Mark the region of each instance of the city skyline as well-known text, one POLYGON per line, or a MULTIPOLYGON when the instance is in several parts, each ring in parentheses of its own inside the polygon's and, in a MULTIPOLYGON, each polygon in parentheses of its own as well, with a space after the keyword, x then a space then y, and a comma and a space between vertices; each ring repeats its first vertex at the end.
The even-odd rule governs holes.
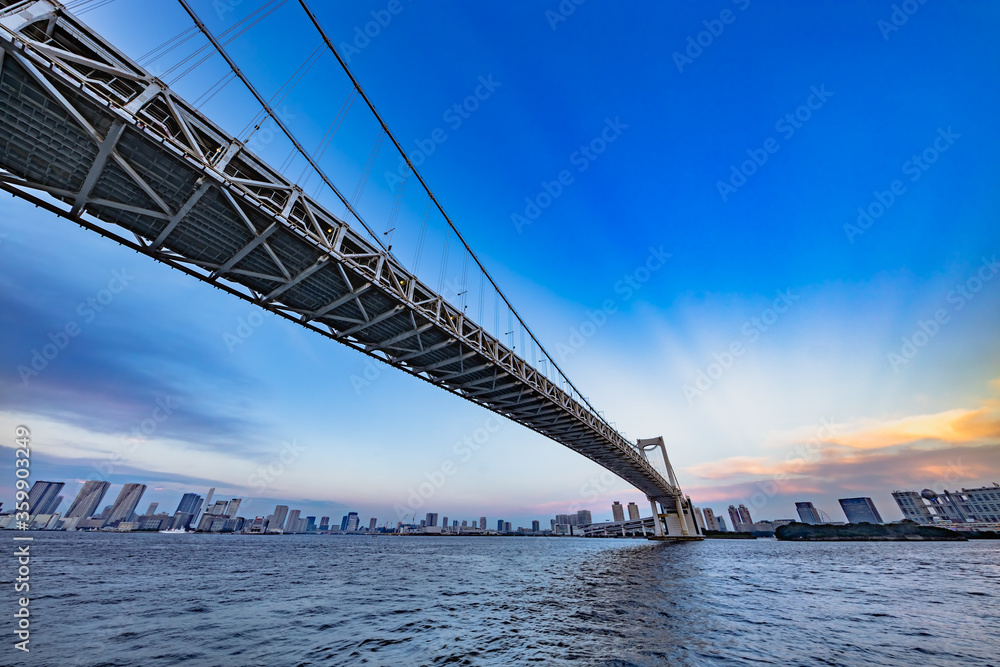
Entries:
MULTIPOLYGON (((989 114, 997 94, 961 65, 935 89, 920 84, 928 69, 961 62, 968 45, 954 26, 959 18, 991 21, 997 9, 922 7, 921 18, 893 36, 891 54, 878 31, 847 43, 825 36, 801 45, 801 59, 816 65, 807 75, 779 50, 760 50, 761 85, 750 92, 740 65, 749 37, 820 20, 839 26, 875 25, 880 10, 868 7, 798 8, 792 13, 756 6, 691 64, 652 64, 632 51, 683 45, 705 19, 696 8, 653 8, 649 25, 629 26, 630 48, 579 51, 573 40, 624 20, 591 8, 555 29, 524 8, 406 13, 350 63, 407 149, 414 155, 436 128, 447 128, 422 170, 474 247, 583 392, 632 438, 665 434, 683 488, 699 506, 741 504, 771 516, 807 494, 821 507, 834 508, 839 497, 871 493, 878 506, 892 507, 887 488, 976 486, 996 477, 1000 466, 1000 346, 994 334, 1000 297, 995 260, 1000 244, 994 218, 997 166, 985 157, 998 142, 989 114), (583 146, 611 128, 622 133, 526 226, 516 220, 583 146), (543 50, 512 59, 480 25, 496 25, 543 50), (444 115, 487 83, 493 92, 457 128, 444 115), (457 35, 466 51, 461 63, 438 45, 457 35), (769 137, 781 145, 773 154, 761 148, 769 137), (551 101, 554 72, 565 82, 551 101), (876 128, 857 119, 892 118, 876 128), (954 46, 928 54, 926 43, 954 46), (900 99, 914 112, 898 118, 900 99), (627 235, 613 221, 629 219, 627 235), (906 193, 888 189, 898 178, 906 193)), ((643 498, 592 463, 541 436, 206 287, 4 194, 0 197, 2 306, 16 324, 3 331, 0 430, 26 423, 36 436, 35 477, 77 484, 96 476, 116 483, 145 478, 152 500, 197 485, 269 505, 289 501, 315 515, 363 506, 386 517, 418 495, 419 508, 458 514, 464 506, 522 523, 540 515, 643 498), (82 330, 51 358, 34 357, 72 322, 82 330)), ((87 21, 133 57, 190 22, 176 6, 116 5, 87 14, 87 21), (164 34, 135 34, 139 18, 164 34)), ((328 123, 306 112, 341 104, 309 78, 286 101, 288 120, 316 146, 328 123)), ((247 70, 271 93, 305 57, 298 44, 247 70)), ((242 99, 231 86, 205 107, 225 127, 243 127, 242 99)), ((368 9, 327 5, 320 18, 345 41, 368 9)), ((349 186, 370 148, 361 136, 336 148, 349 186)), ((386 152, 376 167, 369 192, 391 202, 394 162, 386 152)), ((208 67, 177 84, 179 92, 195 100, 219 75, 208 67)), ((217 31, 252 10, 245 2, 223 16, 208 9, 204 19, 217 31)), ((399 229, 418 227, 422 207, 403 203, 399 229)), ((269 25, 278 31, 303 17, 281 10, 269 25)), ((279 164, 284 156, 258 137, 253 149, 279 164)), ((444 278, 461 278, 461 267, 451 266, 444 278)))

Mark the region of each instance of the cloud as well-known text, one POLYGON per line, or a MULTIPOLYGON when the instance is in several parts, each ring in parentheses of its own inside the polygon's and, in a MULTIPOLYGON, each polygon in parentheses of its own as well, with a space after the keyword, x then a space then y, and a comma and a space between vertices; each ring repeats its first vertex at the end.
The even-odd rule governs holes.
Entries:
POLYGON ((856 449, 883 449, 897 445, 925 440, 934 440, 950 444, 967 443, 1000 439, 1000 401, 987 400, 982 407, 973 410, 963 409, 954 409, 934 414, 908 416, 900 419, 860 424, 846 432, 835 434, 828 439, 830 443, 856 449))

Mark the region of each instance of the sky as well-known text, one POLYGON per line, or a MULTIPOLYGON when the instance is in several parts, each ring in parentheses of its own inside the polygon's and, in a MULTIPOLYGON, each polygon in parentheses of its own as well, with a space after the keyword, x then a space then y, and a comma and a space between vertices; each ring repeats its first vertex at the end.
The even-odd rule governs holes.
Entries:
MULTIPOLYGON (((755 518, 792 518, 796 501, 809 501, 841 521, 838 497, 871 496, 887 521, 902 517, 889 495, 893 489, 952 489, 1000 482, 1000 211, 997 109, 1000 49, 990 29, 1000 17, 996 3, 823 2, 798 5, 757 2, 420 4, 399 2, 314 3, 314 10, 391 129, 481 260, 575 385, 630 438, 663 436, 685 494, 721 515, 729 504, 746 503, 755 518)), ((0 430, 7 451, 19 423, 33 431, 32 478, 67 482, 65 508, 87 478, 112 481, 106 504, 126 481, 149 484, 140 509, 153 500, 171 512, 185 491, 243 498, 246 515, 267 515, 278 501, 335 520, 350 510, 389 524, 431 511, 458 520, 505 519, 518 526, 580 508, 610 520, 612 500, 649 505, 633 488, 581 456, 527 429, 177 272, 4 193, 0 198, 0 430), (36 377, 18 369, 71 322, 81 330, 36 377)), ((264 96, 270 98, 322 43, 297 3, 289 2, 226 47, 264 96)), ((317 148, 351 91, 337 63, 320 48, 318 60, 275 108, 309 150, 317 148)), ((81 17, 135 59, 193 25, 178 3, 120 0, 81 17)), ((408 181, 394 225, 394 252, 431 285, 462 276, 456 250, 442 263, 447 232, 432 216, 421 261, 414 256, 427 196, 408 181)), ((354 192, 379 130, 357 100, 319 161, 344 191, 354 192)), ((398 159, 387 141, 378 153, 358 206, 382 231, 399 192, 398 159)), ((234 135, 247 126, 258 107, 236 80, 199 108, 234 135)), ((195 0, 191 5, 217 35, 252 13, 262 2, 195 0)), ((199 98, 228 71, 217 55, 172 85, 189 101, 199 98)), ((247 144, 274 165, 284 163, 289 147, 268 120, 247 144)), ((150 70, 171 82, 178 60, 205 41, 199 36, 148 64, 150 70)), ((3 505, 13 503, 11 450, 1 457, 3 505)), ((296 157, 283 173, 298 180, 305 171, 296 157)))

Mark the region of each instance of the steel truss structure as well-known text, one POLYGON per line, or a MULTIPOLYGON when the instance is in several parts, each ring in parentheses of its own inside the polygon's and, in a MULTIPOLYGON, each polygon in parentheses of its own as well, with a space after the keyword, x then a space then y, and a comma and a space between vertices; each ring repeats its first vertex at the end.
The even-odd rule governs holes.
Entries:
POLYGON ((524 425, 593 460, 630 483, 671 512, 680 510, 683 500, 677 482, 665 479, 646 459, 642 451, 592 410, 579 402, 402 267, 399 262, 328 211, 154 77, 53 0, 0 0, 0 166, 0 187, 158 260, 524 425))

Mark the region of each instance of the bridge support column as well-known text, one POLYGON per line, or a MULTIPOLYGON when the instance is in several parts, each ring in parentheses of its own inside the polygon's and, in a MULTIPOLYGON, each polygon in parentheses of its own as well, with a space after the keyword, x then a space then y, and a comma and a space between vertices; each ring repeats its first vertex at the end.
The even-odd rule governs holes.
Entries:
POLYGON ((662 537, 664 534, 661 525, 659 512, 656 506, 655 500, 650 499, 652 514, 654 525, 654 533, 656 537, 662 537))

